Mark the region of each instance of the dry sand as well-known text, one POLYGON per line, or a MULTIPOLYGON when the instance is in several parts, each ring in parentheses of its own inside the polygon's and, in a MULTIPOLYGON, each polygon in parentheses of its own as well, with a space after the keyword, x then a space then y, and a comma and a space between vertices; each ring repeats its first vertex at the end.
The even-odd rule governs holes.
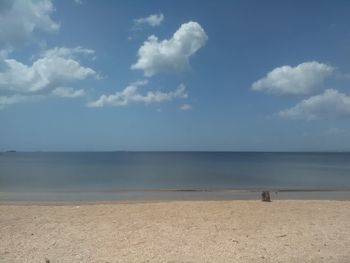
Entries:
POLYGON ((277 201, 270 203, 255 201, 184 201, 180 202, 137 203, 126 204, 44 205, 0 205, 0 262, 43 262, 47 259, 51 262, 299 262, 350 262, 350 201, 277 201))

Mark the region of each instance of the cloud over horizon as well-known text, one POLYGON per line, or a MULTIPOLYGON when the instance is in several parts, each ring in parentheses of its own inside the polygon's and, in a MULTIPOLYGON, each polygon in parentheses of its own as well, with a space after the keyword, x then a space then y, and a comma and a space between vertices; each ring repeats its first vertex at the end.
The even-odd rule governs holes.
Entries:
POLYGON ((278 113, 278 116, 283 118, 295 120, 315 120, 325 118, 339 118, 350 117, 350 96, 349 96, 334 89, 327 89, 321 94, 313 96, 302 101, 298 103, 293 107, 286 110, 283 110, 278 113))
POLYGON ((131 69, 143 71, 147 78, 162 72, 177 72, 186 70, 190 67, 189 58, 197 52, 200 48, 204 46, 208 38, 206 33, 199 23, 191 21, 190 22, 182 24, 178 30, 174 34, 171 38, 160 41, 155 35, 151 35, 138 50, 138 59, 136 63, 131 66, 131 69))
POLYGON ((287 65, 275 68, 271 71, 263 78, 258 80, 253 83, 251 88, 256 91, 265 91, 273 94, 286 95, 304 95, 309 94, 323 87, 324 80, 328 77, 333 73, 335 69, 331 66, 315 61, 310 62, 305 62, 298 65, 294 67, 287 65))
POLYGON ((101 95, 100 98, 95 101, 90 102, 87 106, 90 107, 118 106, 126 106, 132 103, 145 103, 143 104, 159 103, 179 98, 184 99, 189 97, 186 91, 186 85, 180 84, 175 90, 167 92, 159 91, 149 91, 144 95, 138 92, 138 88, 149 83, 145 80, 143 81, 138 81, 130 84, 121 91, 115 93, 110 95, 101 95))

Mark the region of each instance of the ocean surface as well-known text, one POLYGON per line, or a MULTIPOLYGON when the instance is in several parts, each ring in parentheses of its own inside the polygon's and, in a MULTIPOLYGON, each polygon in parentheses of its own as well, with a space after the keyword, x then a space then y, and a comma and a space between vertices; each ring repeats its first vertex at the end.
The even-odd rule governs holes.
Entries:
POLYGON ((0 201, 23 200, 63 201, 68 200, 86 200, 90 201, 111 200, 170 199, 186 199, 199 198, 218 199, 241 195, 245 198, 256 198, 259 191, 266 189, 273 191, 283 190, 278 195, 283 195, 284 191, 290 195, 307 191, 310 195, 319 196, 318 192, 328 192, 328 196, 335 195, 342 199, 348 199, 350 184, 350 153, 291 153, 247 152, 70 152, 48 153, 44 152, 30 153, 7 152, 0 154, 0 201))

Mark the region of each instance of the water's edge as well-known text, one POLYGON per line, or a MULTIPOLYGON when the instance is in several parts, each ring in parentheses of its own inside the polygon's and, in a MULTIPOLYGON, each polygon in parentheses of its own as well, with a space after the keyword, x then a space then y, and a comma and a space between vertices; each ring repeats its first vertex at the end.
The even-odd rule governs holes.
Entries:
POLYGON ((137 202, 160 201, 191 201, 200 200, 205 201, 228 200, 260 200, 262 190, 266 190, 270 191, 272 200, 339 200, 350 201, 350 189, 260 189, 239 189, 175 189, 161 189, 157 190, 127 190, 100 192, 86 192, 0 192, 0 203, 21 203, 34 202, 54 203, 58 202, 77 203, 124 202, 137 202))

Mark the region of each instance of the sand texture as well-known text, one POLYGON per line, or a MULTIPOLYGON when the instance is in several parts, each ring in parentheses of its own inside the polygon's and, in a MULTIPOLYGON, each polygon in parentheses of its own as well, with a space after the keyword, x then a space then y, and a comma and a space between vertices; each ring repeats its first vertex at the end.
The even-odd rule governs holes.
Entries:
POLYGON ((14 205, 4 204, 0 205, 0 262, 143 262, 338 262, 350 262, 350 201, 278 201, 267 203, 256 201, 185 201, 183 202, 163 202, 151 203, 63 205, 14 205))

